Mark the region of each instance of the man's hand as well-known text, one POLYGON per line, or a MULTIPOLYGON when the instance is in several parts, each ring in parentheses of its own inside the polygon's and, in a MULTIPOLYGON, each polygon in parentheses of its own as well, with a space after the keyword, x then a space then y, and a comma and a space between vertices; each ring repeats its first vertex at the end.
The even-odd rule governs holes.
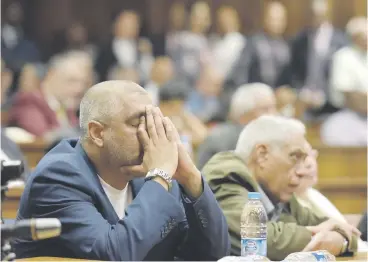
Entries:
POLYGON ((146 117, 141 117, 138 129, 138 136, 144 150, 144 154, 142 167, 136 167, 136 172, 140 172, 141 169, 149 171, 155 168, 161 169, 168 173, 172 177, 176 171, 178 164, 178 150, 176 142, 175 131, 168 118, 163 118, 159 108, 153 108, 149 105, 146 109, 146 117))
POLYGON ((344 238, 340 233, 333 231, 323 231, 318 233, 317 233, 307 245, 304 249, 303 252, 315 251, 320 250, 325 250, 336 256, 341 254, 342 249, 344 240, 344 238))
POLYGON ((355 227, 343 222, 338 221, 334 219, 330 219, 316 226, 311 226, 307 227, 308 230, 312 232, 313 236, 314 235, 320 232, 327 231, 333 231, 339 229, 343 231, 348 239, 351 240, 353 234, 360 236, 361 232, 355 227))
POLYGON ((180 140, 180 137, 173 123, 169 120, 171 126, 174 131, 176 143, 177 143, 178 153, 179 157, 178 162, 178 166, 175 174, 173 178, 177 180, 184 188, 187 193, 194 198, 198 198, 202 193, 202 179, 200 171, 196 167, 191 158, 185 147, 180 140))

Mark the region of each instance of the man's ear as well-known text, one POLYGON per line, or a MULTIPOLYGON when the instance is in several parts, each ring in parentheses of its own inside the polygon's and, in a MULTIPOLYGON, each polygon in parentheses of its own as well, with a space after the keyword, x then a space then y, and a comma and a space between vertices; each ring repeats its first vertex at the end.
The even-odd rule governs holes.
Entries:
POLYGON ((104 144, 103 140, 104 128, 102 124, 96 121, 93 120, 88 123, 88 135, 93 143, 98 147, 102 148, 104 144))
POLYGON ((256 145, 255 150, 255 155, 257 164, 262 168, 267 160, 268 160, 269 156, 269 147, 265 145, 259 144, 261 145, 256 145))

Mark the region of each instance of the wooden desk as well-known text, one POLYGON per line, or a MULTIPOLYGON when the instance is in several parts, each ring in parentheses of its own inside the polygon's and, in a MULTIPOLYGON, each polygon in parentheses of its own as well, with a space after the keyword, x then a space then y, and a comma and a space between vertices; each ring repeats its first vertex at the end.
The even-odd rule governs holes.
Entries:
POLYGON ((25 187, 21 187, 11 190, 9 190, 6 194, 6 200, 2 202, 1 207, 3 218, 8 219, 15 219, 16 217, 17 212, 21 195, 22 195, 24 188, 25 187))
POLYGON ((361 253, 357 253, 354 257, 339 257, 338 256, 337 261, 367 261, 368 259, 368 252, 359 252, 361 253))
POLYGON ((362 214, 367 205, 367 148, 334 148, 321 146, 315 148, 319 150, 318 165, 318 171, 319 179, 317 187, 339 210, 342 214, 362 214))
POLYGON ((42 158, 45 154, 45 151, 49 145, 48 144, 48 143, 43 140, 36 140, 36 141, 29 143, 18 143, 18 147, 19 146, 27 161, 31 169, 35 168, 38 163, 42 158))

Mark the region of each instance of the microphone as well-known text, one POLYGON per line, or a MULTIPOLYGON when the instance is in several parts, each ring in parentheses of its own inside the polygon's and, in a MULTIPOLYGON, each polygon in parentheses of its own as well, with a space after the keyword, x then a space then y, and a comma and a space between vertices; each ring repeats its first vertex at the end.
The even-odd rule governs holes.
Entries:
POLYGON ((39 219, 34 219, 20 220, 11 225, 1 225, 1 239, 26 238, 32 238, 32 240, 39 240, 56 237, 60 235, 61 231, 61 223, 59 219, 53 218, 37 218, 39 219))

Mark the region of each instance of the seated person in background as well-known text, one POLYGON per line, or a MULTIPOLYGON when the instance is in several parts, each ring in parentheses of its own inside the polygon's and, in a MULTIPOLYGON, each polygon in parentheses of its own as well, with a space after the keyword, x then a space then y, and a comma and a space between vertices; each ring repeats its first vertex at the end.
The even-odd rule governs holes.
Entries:
POLYGON ((336 106, 346 106, 344 109, 330 116, 323 124, 321 130, 321 138, 323 143, 332 146, 367 146, 367 104, 368 82, 367 44, 367 18, 363 17, 358 17, 351 20, 347 26, 347 31, 353 40, 353 44, 342 49, 335 54, 333 58, 331 77, 331 91, 336 106))
POLYGON ((145 90, 135 83, 124 81, 108 81, 96 85, 89 89, 82 100, 80 107, 80 125, 82 132, 80 139, 71 139, 63 141, 49 152, 39 163, 34 173, 30 176, 22 197, 17 219, 54 217, 60 219, 63 229, 60 237, 39 242, 28 239, 18 239, 14 244, 18 258, 46 256, 122 261, 130 260, 135 261, 150 260, 155 261, 192 260, 218 260, 229 253, 229 241, 226 221, 213 194, 187 153, 172 122, 156 107, 152 107, 152 102, 145 90))
POLYGON ((73 129, 77 126, 78 120, 76 116, 76 112, 81 98, 86 90, 90 75, 87 68, 83 67, 82 61, 79 56, 74 56, 72 52, 53 58, 45 77, 41 83, 41 87, 32 91, 20 91, 16 96, 12 108, 9 113, 9 123, 24 129, 32 134, 47 140, 51 140, 64 134, 67 136, 74 134, 73 129))
POLYGON ((195 116, 191 113, 186 110, 184 106, 187 96, 188 92, 188 88, 184 82, 178 81, 170 81, 165 85, 160 88, 159 106, 164 115, 169 117, 172 121, 180 134, 181 138, 185 140, 184 143, 188 143, 187 146, 191 146, 196 147, 206 138, 207 134, 207 127, 195 116))
POLYGON ((320 192, 313 188, 317 183, 318 179, 318 169, 317 158, 318 154, 317 150, 313 150, 310 144, 308 142, 306 146, 308 154, 305 160, 305 171, 306 175, 301 179, 300 187, 295 191, 295 195, 299 203, 306 207, 310 209, 317 214, 321 216, 326 216, 337 220, 342 222, 346 222, 345 218, 333 204, 324 196, 320 192))
MULTIPOLYGON (((12 160, 22 160, 24 167, 24 172, 22 176, 24 178, 26 178, 30 171, 27 163, 20 149, 17 144, 7 137, 5 133, 4 125, 2 125, 1 132, 1 144, 0 161, 5 160, 5 161, 12 160)), ((12 82, 12 74, 10 70, 6 68, 5 63, 1 59, 1 104, 5 103, 6 98, 6 94, 12 82)))
MULTIPOLYGON (((296 191, 295 195, 299 203, 308 208, 320 216, 325 216, 338 221, 341 222, 347 223, 347 221, 337 208, 322 194, 312 187, 317 184, 318 178, 318 167, 317 160, 318 154, 317 150, 312 149, 311 145, 308 142, 307 147, 309 152, 304 164, 305 170, 306 175, 302 179, 300 185, 296 191)), ((361 234, 362 239, 359 239, 358 240, 358 251, 361 249, 367 250, 368 245, 361 240, 365 237, 361 234)))
POLYGON ((255 83, 251 84, 246 84, 239 87, 232 97, 230 106, 229 121, 214 127, 203 143, 199 146, 197 156, 197 167, 201 169, 213 155, 223 151, 234 150, 240 133, 246 124, 264 114, 272 114, 276 113, 276 105, 275 96, 271 87, 261 83, 255 83))
POLYGON ((223 109, 220 99, 220 95, 222 91, 223 78, 219 72, 214 68, 210 66, 205 66, 202 70, 196 83, 196 89, 191 91, 188 97, 186 104, 186 108, 192 113, 205 123, 210 122, 220 114, 223 109))
POLYGON ((169 81, 173 79, 174 75, 174 68, 172 60, 168 57, 164 56, 156 58, 156 59, 152 67, 150 76, 150 80, 144 87, 151 97, 152 100, 154 105, 159 105, 159 88, 160 88, 169 81))
POLYGON ((268 215, 269 221, 267 225, 267 255, 272 260, 282 260, 289 254, 295 252, 317 250, 327 250, 335 255, 357 251, 357 239, 354 233, 360 234, 357 229, 345 223, 340 223, 334 220, 330 220, 324 216, 319 216, 311 210, 300 205, 294 196, 294 193, 300 185, 301 181, 305 174, 304 162, 308 151, 304 125, 299 121, 279 116, 262 116, 246 125, 240 136, 235 151, 221 152, 214 156, 203 168, 203 173, 218 201, 227 219, 232 246, 231 255, 240 255, 240 220, 242 211, 247 200, 248 192, 260 192, 262 196, 261 200, 268 215))

